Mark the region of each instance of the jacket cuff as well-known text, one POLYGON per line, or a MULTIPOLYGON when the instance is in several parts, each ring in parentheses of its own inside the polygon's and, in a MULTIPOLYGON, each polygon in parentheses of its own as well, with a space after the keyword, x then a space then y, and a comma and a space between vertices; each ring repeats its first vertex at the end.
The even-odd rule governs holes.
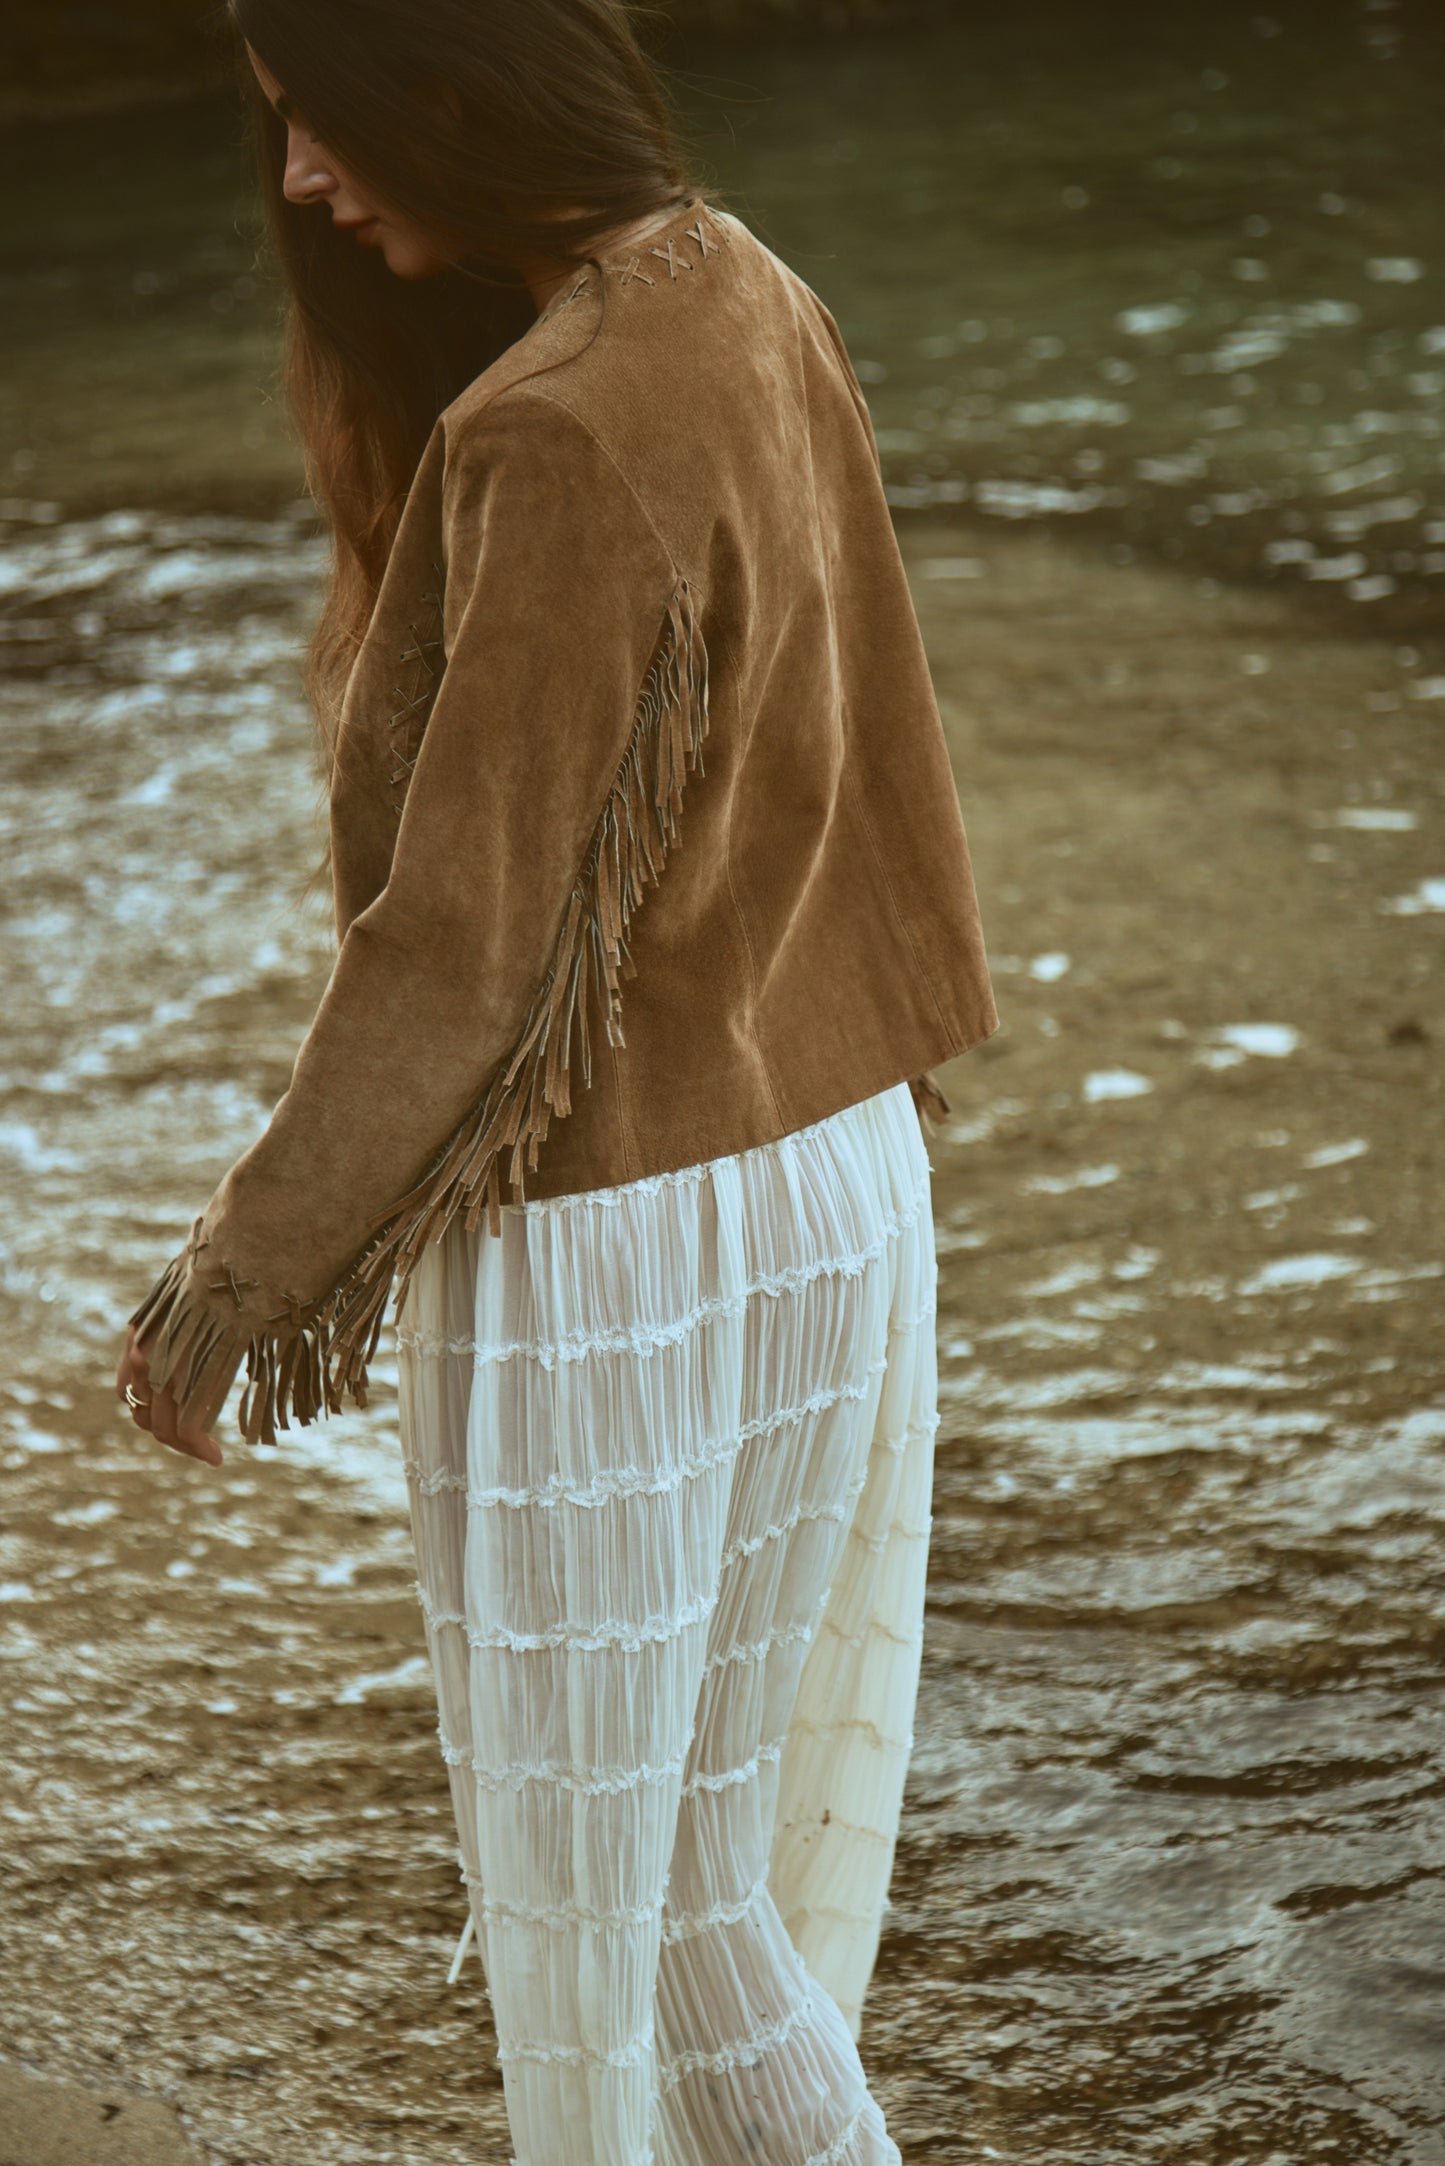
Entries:
POLYGON ((306 1302, 241 1276, 217 1255, 199 1218, 184 1249, 173 1259, 129 1321, 144 1344, 152 1389, 172 1392, 183 1424, 209 1430, 219 1417, 234 1379, 244 1365, 247 1379, 239 1411, 239 1425, 246 1442, 274 1445, 289 1408, 303 1425, 341 1405, 326 1378, 327 1333, 321 1301, 306 1302))

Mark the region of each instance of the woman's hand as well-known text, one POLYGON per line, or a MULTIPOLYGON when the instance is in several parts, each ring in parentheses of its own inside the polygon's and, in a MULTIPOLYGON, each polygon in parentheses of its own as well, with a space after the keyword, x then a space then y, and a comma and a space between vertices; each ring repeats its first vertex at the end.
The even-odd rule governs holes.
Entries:
POLYGON ((129 1331, 116 1376, 117 1398, 130 1409, 135 1425, 177 1451, 211 1465, 221 1465, 223 1456, 216 1438, 205 1431, 180 1425, 178 1405, 170 1390, 152 1390, 146 1348, 133 1327, 129 1331))

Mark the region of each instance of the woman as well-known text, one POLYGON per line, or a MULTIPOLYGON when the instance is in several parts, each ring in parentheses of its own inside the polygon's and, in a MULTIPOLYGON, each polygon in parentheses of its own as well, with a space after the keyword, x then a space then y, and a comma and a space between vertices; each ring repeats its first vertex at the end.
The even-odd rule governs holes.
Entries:
POLYGON ((741 223, 687 185, 660 92, 615 0, 232 0, 255 75, 265 185, 292 300, 290 392, 336 554, 313 670, 328 755, 339 959, 285 1096, 135 1318, 118 1380, 141 1428, 213 1464, 218 1410, 244 1363, 243 1434, 262 1441, 364 1392, 388 1294, 398 1298, 402 1421, 422 1598, 467 1887, 489 1983, 517 2160, 554 2166, 869 2165, 897 2159, 854 2048, 892 1861, 917 1683, 935 1400, 933 1237, 918 1107, 941 1103, 928 1072, 995 1024, 958 806, 861 394, 828 311, 741 223))

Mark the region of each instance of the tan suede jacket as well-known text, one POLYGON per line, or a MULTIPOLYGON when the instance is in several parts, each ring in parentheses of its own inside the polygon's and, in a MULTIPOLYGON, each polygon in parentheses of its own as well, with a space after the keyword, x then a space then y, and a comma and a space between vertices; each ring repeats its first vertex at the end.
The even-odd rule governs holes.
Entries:
POLYGON ((694 200, 640 242, 565 284, 528 332, 443 412, 420 463, 341 717, 331 800, 339 959, 286 1091, 262 1137, 226 1174, 185 1247, 136 1314, 155 1385, 174 1389, 189 1421, 213 1422, 243 1361, 242 1430, 253 1441, 364 1395, 385 1304, 452 1218, 495 1227, 502 1205, 616 1184, 764 1144, 907 1078, 925 1100, 930 1067, 974 1045, 996 1026, 960 809, 863 399, 832 316, 738 219, 694 200))

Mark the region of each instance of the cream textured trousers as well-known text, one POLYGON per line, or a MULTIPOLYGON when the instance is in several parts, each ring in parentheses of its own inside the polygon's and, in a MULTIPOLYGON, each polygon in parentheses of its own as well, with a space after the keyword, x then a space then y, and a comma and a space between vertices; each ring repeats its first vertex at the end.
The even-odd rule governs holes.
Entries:
POLYGON ((909 1090, 903 1083, 776 1143, 676 1173, 506 1210, 500 1238, 454 1226, 423 1261, 398 1322, 402 1425, 422 1601, 464 1873, 488 1978, 517 2166, 896 2166, 900 2156, 868 2091, 854 2043, 887 1898, 918 1677, 937 1399, 934 1247, 928 1159, 909 1090))

